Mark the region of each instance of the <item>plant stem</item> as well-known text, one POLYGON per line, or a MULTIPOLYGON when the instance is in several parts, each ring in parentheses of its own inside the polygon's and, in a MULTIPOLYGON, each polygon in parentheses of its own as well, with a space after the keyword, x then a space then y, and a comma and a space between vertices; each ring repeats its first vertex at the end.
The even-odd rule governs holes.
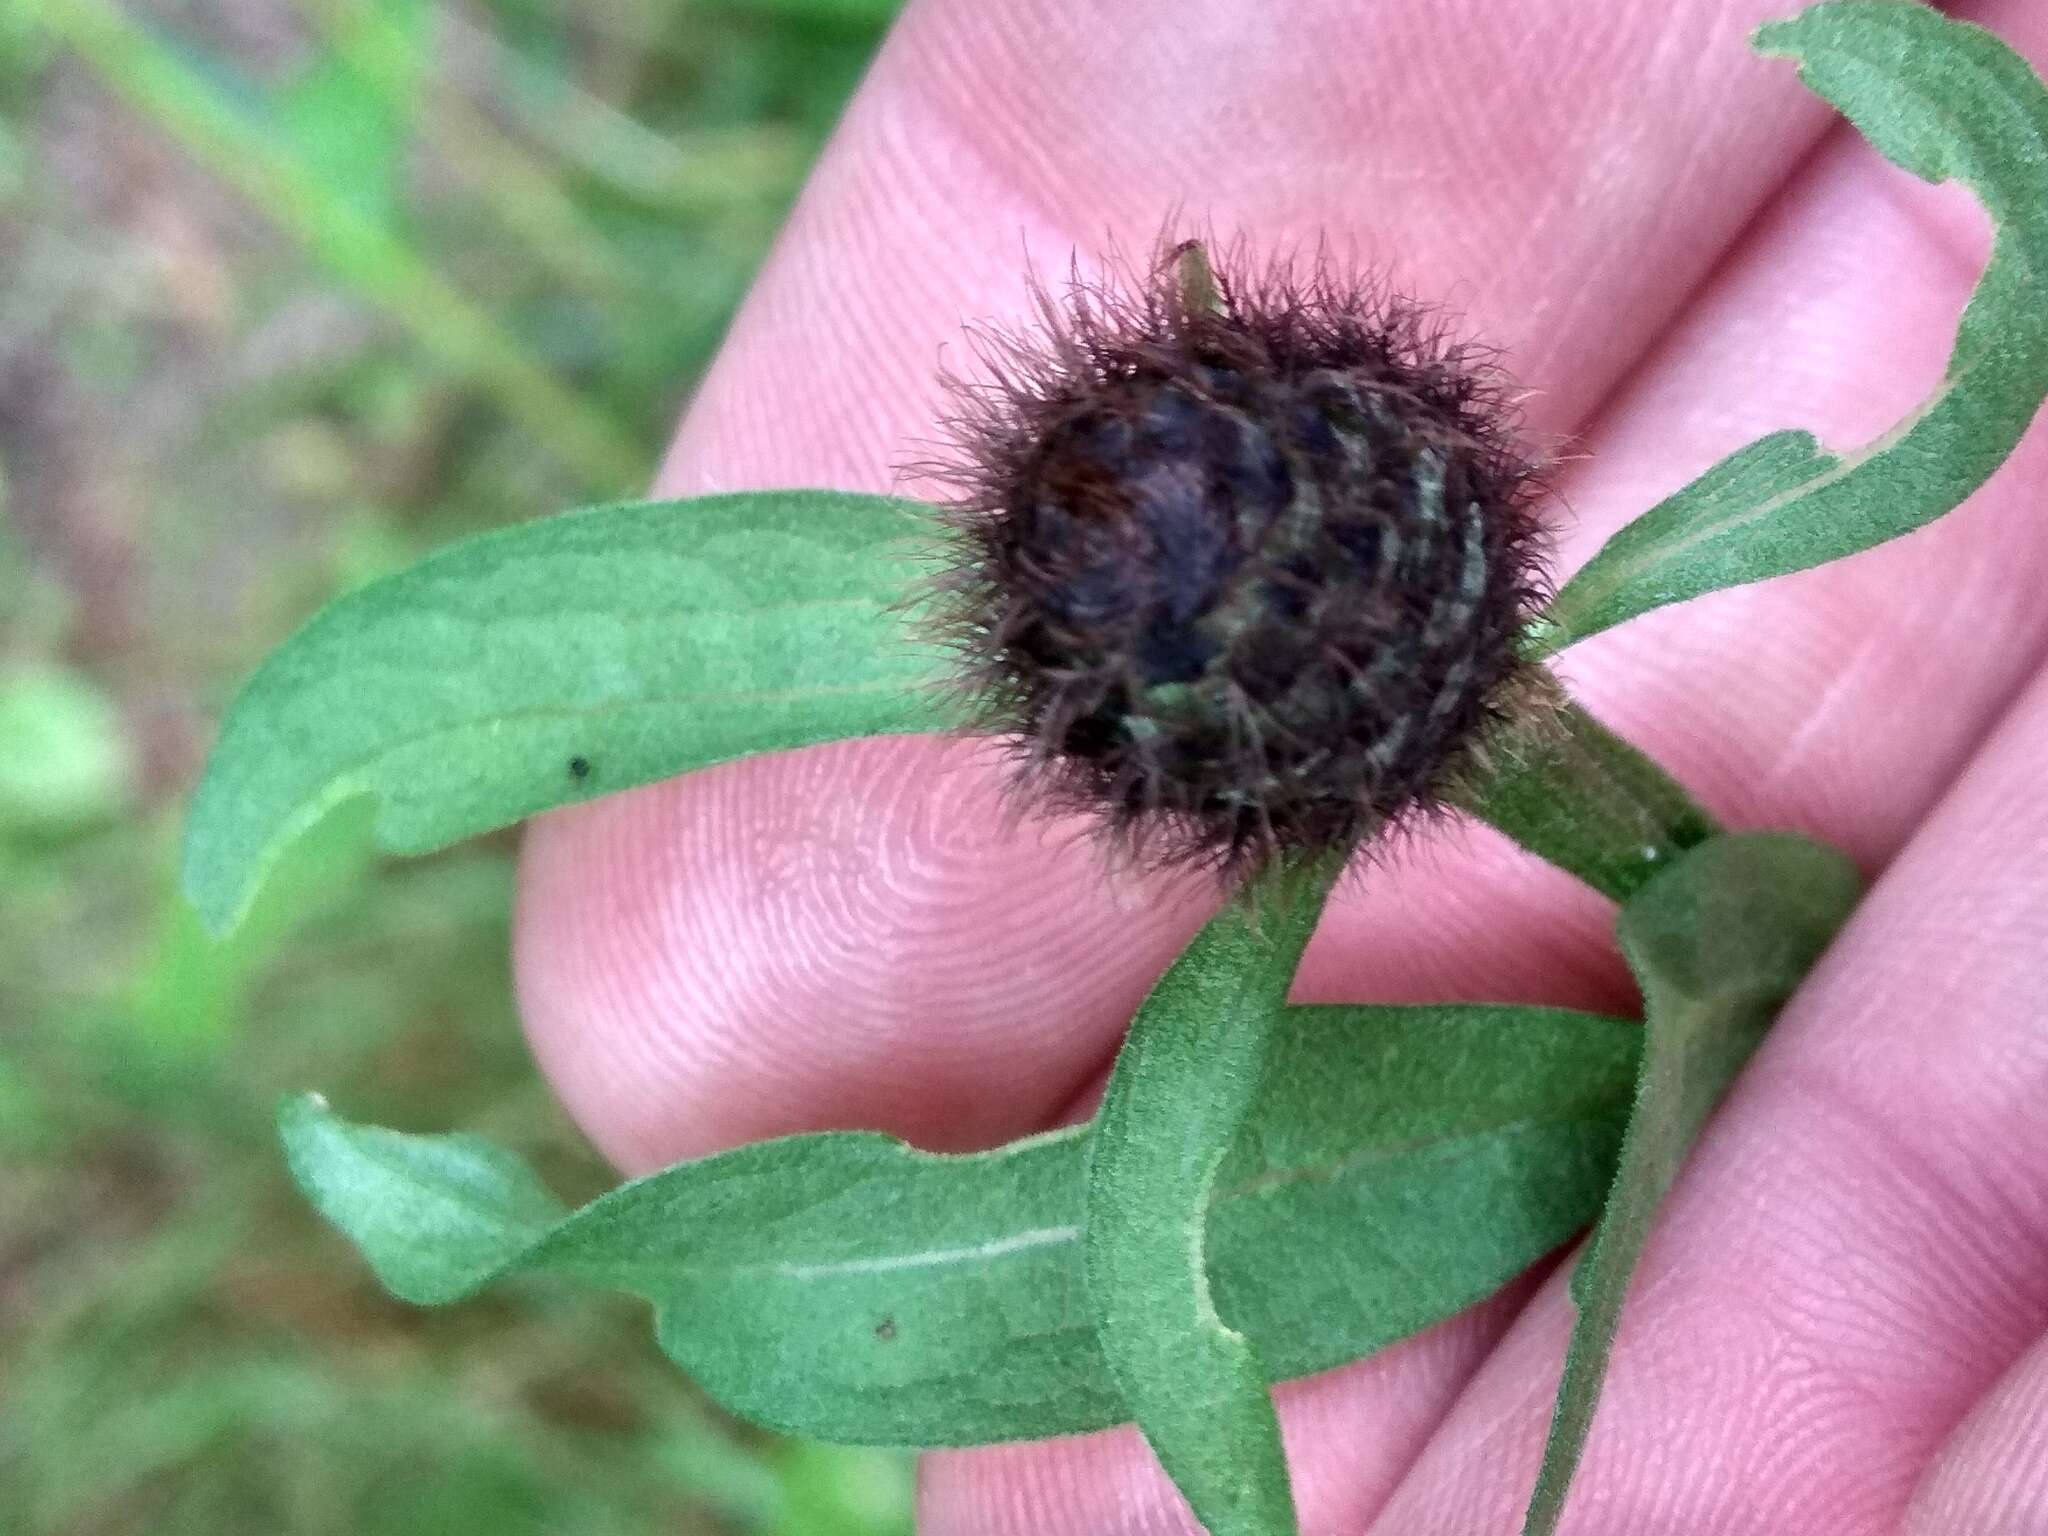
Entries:
POLYGON ((1504 832, 1514 841, 1616 900, 1625 901, 1681 852, 1706 841, 1721 829, 1661 766, 1568 699, 1559 710, 1542 712, 1540 721, 1490 744, 1488 771, 1452 796, 1455 803, 1504 832))

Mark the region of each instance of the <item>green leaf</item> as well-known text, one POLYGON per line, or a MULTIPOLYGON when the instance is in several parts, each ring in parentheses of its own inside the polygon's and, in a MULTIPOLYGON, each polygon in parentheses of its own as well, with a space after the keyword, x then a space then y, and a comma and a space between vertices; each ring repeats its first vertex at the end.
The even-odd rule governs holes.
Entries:
POLYGON ((777 20, 811 24, 835 24, 863 30, 881 30, 901 7, 901 0, 725 0, 726 8, 777 20))
POLYGON ((411 1136, 378 1128, 351 1126, 331 1115, 318 1095, 289 1100, 281 1114, 288 1165, 307 1197, 324 1212, 338 1204, 372 1207, 380 1214, 371 1235, 360 1240, 380 1278, 401 1299, 428 1304, 463 1292, 474 1274, 497 1264, 508 1243, 518 1248, 537 1242, 566 1216, 565 1208, 515 1155, 471 1135, 411 1136))
POLYGON ((1838 457, 1805 432, 1780 432, 1750 444, 1616 534, 1563 589, 1538 625, 1539 644, 1552 652, 1659 606, 1832 561, 1909 533, 1951 510, 1979 487, 2012 452, 2048 391, 2048 94, 2026 61, 1990 33, 1908 0, 1835 0, 1756 31, 1760 52, 1797 59, 1802 79, 1849 117, 1874 146, 1904 169, 1932 183, 1957 178, 1978 194, 1998 232, 1992 257, 1964 313, 1946 374, 1932 397, 1893 431, 1854 453, 1838 457))
POLYGON ((1679 854, 1715 835, 1714 821, 1656 763, 1573 702, 1552 714, 1538 711, 1530 724, 1489 745, 1490 773, 1470 791, 1454 796, 1460 803, 1528 849, 1615 899, 1624 901, 1679 854))
POLYGON ((1143 1001, 1117 1059, 1096 1121, 1089 1162, 1083 1241, 1086 1290, 1100 1345, 1125 1403, 1174 1482, 1210 1536, 1292 1536, 1298 1527, 1268 1372, 1252 1344, 1217 1313, 1208 1279, 1206 1218, 1223 1162, 1247 1121, 1270 1039, 1280 1029, 1292 977, 1344 860, 1327 855, 1312 864, 1280 864, 1248 885, 1205 927, 1143 1001))
POLYGON ((905 641, 896 606, 910 581, 908 544, 923 524, 918 503, 824 491, 785 491, 591 509, 476 537, 335 601, 267 660, 232 707, 190 812, 183 865, 183 886, 209 927, 220 932, 238 921, 282 848, 344 798, 378 796, 377 837, 390 851, 424 852, 553 807, 747 755, 848 737, 939 728, 926 659, 905 641))
POLYGON ((1687 853, 1625 905, 1619 917, 1619 942, 1644 994, 1648 1027, 1635 1097, 1612 1191, 1571 1286, 1579 1310, 1524 1536, 1552 1536, 1593 1417, 1623 1300, 1656 1211, 1700 1129, 1780 1008, 1848 917, 1861 891, 1860 876, 1844 855, 1786 833, 1722 836, 1687 853))
MULTIPOLYGON (((1080 1261, 1087 1127, 1074 1127, 975 1156, 934 1156, 868 1132, 810 1135, 745 1146, 636 1180, 557 1222, 531 1175, 472 1137, 414 1136, 348 1124, 312 1098, 293 1099, 280 1112, 284 1140, 297 1181, 396 1293, 423 1303, 453 1302, 503 1274, 546 1270, 637 1293, 655 1303, 662 1347, 730 1410, 781 1430, 844 1442, 917 1446, 986 1443, 1102 1428, 1128 1417, 1088 1320, 1080 1261)), ((1209 1222, 1210 1278, 1221 1317, 1248 1336, 1277 1377, 1303 1376, 1365 1355, 1482 1299, 1590 1221, 1609 1182, 1634 1073, 1637 1025, 1547 1009, 1453 1006, 1289 1008, 1243 1130, 1220 1173, 1209 1222)))

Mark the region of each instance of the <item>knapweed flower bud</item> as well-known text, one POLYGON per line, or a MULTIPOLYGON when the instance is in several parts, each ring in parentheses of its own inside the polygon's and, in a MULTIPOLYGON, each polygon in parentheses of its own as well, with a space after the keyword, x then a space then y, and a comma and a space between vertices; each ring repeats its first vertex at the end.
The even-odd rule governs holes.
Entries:
POLYGON ((1149 275, 1071 284, 1063 299, 1040 294, 1040 327, 982 339, 991 378, 961 385, 956 457, 937 468, 955 489, 940 614, 982 726, 1018 744, 1023 790, 1060 808, 1093 810, 1121 844, 1149 858, 1240 867, 1282 853, 1346 847, 1436 799, 1469 767, 1493 723, 1527 694, 1515 639, 1538 599, 1540 539, 1533 466, 1515 447, 1503 380, 1420 309, 1318 265, 1252 268, 1235 258, 1213 275, 1199 245, 1170 250, 1149 275))

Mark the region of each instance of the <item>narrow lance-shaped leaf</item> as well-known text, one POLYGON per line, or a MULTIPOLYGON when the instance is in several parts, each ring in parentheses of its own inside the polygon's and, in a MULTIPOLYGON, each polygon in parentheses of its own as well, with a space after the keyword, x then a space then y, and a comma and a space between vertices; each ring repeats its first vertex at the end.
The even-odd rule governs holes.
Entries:
POLYGON ((1620 946, 1645 995, 1647 1036, 1619 1167, 1599 1223, 1573 1277, 1572 1293, 1579 1310, 1524 1536, 1553 1536, 1590 1426, 1624 1298, 1656 1210, 1701 1127, 1781 1006, 1848 917, 1860 893, 1860 877, 1845 856, 1821 845, 1785 834, 1742 834, 1720 837, 1686 854, 1624 906, 1619 919, 1620 946))
POLYGON ((1538 643, 1552 652, 1659 606, 1819 565, 1909 533, 1952 509, 1988 479, 2015 447, 2048 390, 2048 90, 2023 59, 1989 32, 1945 17, 1915 0, 1836 0, 1757 30, 1758 50, 1798 60, 1802 80, 1846 114, 1877 149, 1906 170, 1930 182, 1958 179, 1976 192, 1997 228, 1993 255, 1964 313, 1944 378, 1929 401, 1893 431, 1857 452, 1837 457, 1804 431, 1777 432, 1742 449, 1617 533, 1562 590, 1537 626, 1538 643))
POLYGON ((235 924, 279 850, 342 799, 377 796, 379 842, 394 852, 424 852, 548 809, 734 758, 846 737, 937 728, 928 658, 907 643, 899 616, 922 510, 913 502, 824 491, 786 491, 596 508, 475 537, 333 602, 263 664, 231 709, 193 805, 185 841, 184 889, 216 932, 235 924))
POLYGON ((1124 1401, 1172 1479, 1211 1536, 1293 1536, 1297 1523, 1267 1367, 1248 1338, 1224 1321, 1214 1303, 1206 1264, 1207 1213, 1224 1159, 1246 1123, 1271 1038, 1281 1029, 1289 985, 1343 859, 1327 853, 1317 860, 1279 864, 1252 880, 1201 932, 1143 1001, 1112 1070, 1090 1148, 1084 1240, 1085 1287, 1102 1349, 1124 1401))
MULTIPOLYGON (((902 1445, 973 1444, 1098 1429, 1127 1417, 1088 1318, 1080 1259, 1087 1129, 1080 1126, 972 1156, 930 1156, 878 1135, 833 1132, 747 1146, 635 1180, 568 1217, 517 1160, 469 1136, 413 1136, 349 1124, 302 1097, 281 1112, 293 1174, 324 1214, 357 1243, 390 1289, 420 1303, 451 1302, 502 1274, 545 1270, 631 1291, 655 1302, 662 1347, 729 1409, 778 1429, 844 1442, 902 1445)), ((1633 1076, 1639 1028, 1631 1022, 1538 1008, 1289 1008, 1245 1124, 1220 1172, 1208 1215, 1209 1276, 1221 1317, 1250 1338, 1276 1377, 1295 1377, 1361 1357, 1479 1301, 1590 1220, 1609 1181, 1633 1076)))

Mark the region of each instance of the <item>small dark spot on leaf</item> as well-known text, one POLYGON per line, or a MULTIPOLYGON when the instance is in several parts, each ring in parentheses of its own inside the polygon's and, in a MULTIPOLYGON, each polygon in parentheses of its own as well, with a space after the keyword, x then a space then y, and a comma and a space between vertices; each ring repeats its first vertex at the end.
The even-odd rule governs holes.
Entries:
POLYGON ((891 1342, 896 1336, 897 1329, 894 1319, 885 1317, 875 1326, 874 1335, 881 1342, 891 1342))
POLYGON ((571 758, 567 765, 570 776, 577 781, 582 781, 588 778, 592 770, 592 765, 587 757, 579 755, 571 758))

